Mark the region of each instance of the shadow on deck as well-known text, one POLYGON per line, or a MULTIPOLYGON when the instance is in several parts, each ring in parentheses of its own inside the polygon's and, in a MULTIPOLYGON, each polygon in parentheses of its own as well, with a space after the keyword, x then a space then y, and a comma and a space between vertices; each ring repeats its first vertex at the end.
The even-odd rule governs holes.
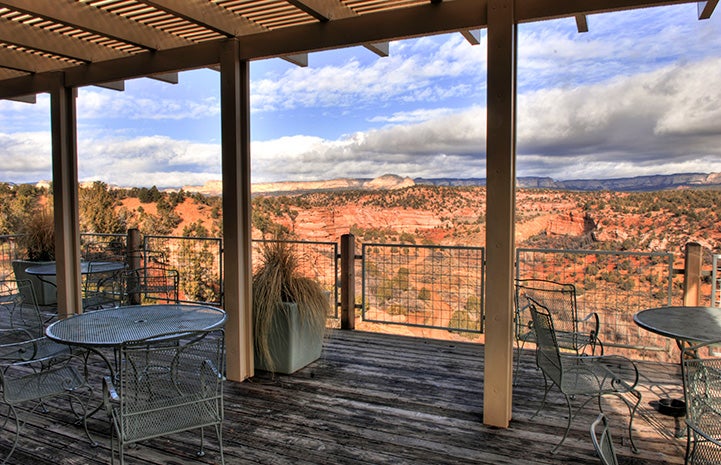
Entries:
MULTIPOLYGON (((320 360, 291 376, 262 374, 242 383, 226 382, 224 438, 226 464, 239 464, 595 464, 599 463, 591 446, 589 427, 598 412, 592 403, 574 420, 572 432, 556 456, 549 451, 564 433, 566 407, 562 397, 555 388, 549 396, 549 405, 531 420, 542 396, 543 381, 530 352, 522 357, 520 374, 514 390, 513 420, 508 430, 483 426, 483 345, 363 332, 332 331, 320 360)), ((641 453, 632 454, 627 439, 628 412, 621 401, 608 399, 603 406, 611 422, 621 464, 682 464, 686 439, 673 437, 674 419, 657 414, 650 406, 661 395, 681 396, 680 369, 672 364, 638 362, 644 377, 642 409, 634 420, 634 438, 641 453)), ((91 449, 63 403, 46 414, 30 416, 19 446, 9 464, 97 464, 110 462, 108 422, 101 410, 88 423, 100 445, 91 449)), ((126 464, 177 464, 220 463, 214 432, 208 430, 206 457, 195 458, 198 433, 182 433, 141 443, 126 454, 126 464)), ((9 447, 9 439, 5 433, 0 439, 1 461, 9 447)), ((99 365, 95 376, 98 380, 104 373, 99 365)))

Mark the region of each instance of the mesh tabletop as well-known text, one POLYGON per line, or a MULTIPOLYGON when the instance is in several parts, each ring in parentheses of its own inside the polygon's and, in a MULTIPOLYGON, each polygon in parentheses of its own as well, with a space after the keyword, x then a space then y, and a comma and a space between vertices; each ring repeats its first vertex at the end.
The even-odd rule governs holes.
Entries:
POLYGON ((152 337, 173 332, 184 331, 208 330, 222 327, 226 318, 225 312, 217 307, 183 304, 159 304, 151 305, 128 306, 95 311, 73 316, 56 322, 47 327, 46 333, 49 338, 62 343, 73 345, 93 347, 98 346, 119 346, 124 342, 152 337))
MULTIPOLYGON (((106 273, 120 270, 125 268, 125 264, 121 262, 114 262, 110 261, 106 262, 87 262, 84 261, 80 263, 81 270, 81 274, 87 274, 90 269, 90 264, 92 263, 92 273, 106 273)), ((55 276, 57 273, 56 263, 46 263, 48 264, 34 265, 26 268, 25 272, 32 275, 49 276, 55 276)))
POLYGON ((679 340, 705 342, 721 339, 721 308, 712 307, 678 306, 669 306, 650 309, 641 311, 634 315, 634 320, 640 327, 661 335, 679 340))

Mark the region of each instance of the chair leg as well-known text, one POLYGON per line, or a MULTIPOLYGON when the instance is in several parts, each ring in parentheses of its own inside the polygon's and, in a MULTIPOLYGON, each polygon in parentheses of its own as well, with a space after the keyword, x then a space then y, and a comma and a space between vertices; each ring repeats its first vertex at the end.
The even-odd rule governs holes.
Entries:
POLYGON ((572 411, 571 400, 568 395, 563 394, 566 400, 568 411, 568 423, 566 429, 562 438, 560 442, 554 446, 550 453, 556 454, 559 448, 563 443, 567 437, 570 430, 573 417, 572 411))
POLYGON ((550 390, 554 385, 553 381, 549 386, 548 380, 544 373, 544 395, 543 397, 540 405, 536 411, 529 419, 533 419, 545 406, 547 395, 550 390))
MULTIPOLYGON (((9 459, 13 453, 19 441, 20 433, 21 423, 18 416, 17 411, 12 405, 8 405, 8 416, 11 415, 15 418, 15 433, 13 443, 8 453, 2 462, 2 465, 6 464, 9 459)), ((7 418, 5 423, 7 425, 7 418)))
POLYGON ((203 457, 205 455, 204 446, 204 428, 200 427, 200 448, 198 452, 195 454, 199 457, 203 457))
POLYGON ((218 439, 219 448, 219 452, 221 461, 221 465, 225 465, 224 456, 223 446, 222 429, 222 424, 216 424, 215 426, 217 439, 218 439))
POLYGON ((620 394, 618 396, 622 399, 629 409, 630 416, 628 429, 630 445, 632 452, 639 453, 638 448, 637 448, 633 439, 632 428, 634 417, 638 407, 641 401, 641 393, 635 390, 628 392, 636 398, 636 402, 633 404, 620 394))
POLYGON ((518 378, 518 374, 520 367, 520 361, 524 345, 525 345, 525 339, 521 339, 517 341, 516 348, 516 361, 514 370, 513 381, 513 385, 517 385, 516 384, 518 378))

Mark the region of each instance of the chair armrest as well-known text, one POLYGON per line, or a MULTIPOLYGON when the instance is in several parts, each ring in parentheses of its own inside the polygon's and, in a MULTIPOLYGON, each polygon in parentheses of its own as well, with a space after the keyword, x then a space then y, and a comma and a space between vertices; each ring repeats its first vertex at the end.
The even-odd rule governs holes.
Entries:
POLYGON ((605 355, 599 357, 601 364, 609 374, 612 388, 618 391, 626 391, 630 392, 634 391, 639 379, 639 374, 638 369, 633 361, 625 357, 617 355, 605 355))
POLYGON ((0 332, 0 362, 11 363, 33 360, 38 352, 38 339, 24 329, 2 329, 0 332))
POLYGON ((602 391, 630 392, 636 394, 635 388, 638 383, 639 377, 638 369, 634 362, 625 357, 616 355, 601 355, 597 356, 577 355, 564 355, 561 359, 571 363, 564 363, 564 376, 575 371, 583 370, 593 372, 598 380, 602 391))
POLYGON ((595 338, 597 336, 599 331, 600 325, 600 320, 598 314, 595 312, 591 312, 584 317, 578 320, 579 323, 584 323, 589 324, 593 327, 592 332, 595 338))

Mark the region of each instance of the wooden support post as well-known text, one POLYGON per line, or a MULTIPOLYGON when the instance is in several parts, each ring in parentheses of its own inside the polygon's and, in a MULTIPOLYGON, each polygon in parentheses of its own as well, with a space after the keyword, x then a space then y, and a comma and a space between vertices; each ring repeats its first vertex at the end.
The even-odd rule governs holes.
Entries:
POLYGON ((487 131, 486 135, 487 179, 487 230, 486 234, 487 252, 487 270, 485 330, 486 334, 483 395, 484 399, 483 424, 505 428, 509 426, 512 413, 513 320, 513 274, 515 195, 515 146, 516 40, 517 34, 513 0, 488 0, 487 63, 488 82, 487 93, 487 131))
POLYGON ((221 75, 221 120, 223 195, 224 299, 224 306, 227 316, 225 327, 226 337, 227 378, 234 381, 242 381, 254 374, 254 355, 251 284, 252 280, 251 215, 250 112, 250 84, 249 61, 239 60, 239 43, 237 39, 232 39, 225 43, 220 55, 221 75))
POLYGON ((355 238, 353 234, 345 234, 341 236, 341 329, 352 330, 355 328, 355 238))
POLYGON ((685 249, 684 289, 683 300, 684 306, 696 306, 700 305, 700 289, 701 279, 702 257, 702 248, 700 244, 691 242, 686 244, 685 249))
POLYGON ((55 241, 58 317, 63 318, 82 311, 82 303, 80 261, 80 242, 78 196, 76 117, 76 92, 74 88, 65 87, 59 81, 51 93, 51 116, 52 158, 55 234, 55 241))

